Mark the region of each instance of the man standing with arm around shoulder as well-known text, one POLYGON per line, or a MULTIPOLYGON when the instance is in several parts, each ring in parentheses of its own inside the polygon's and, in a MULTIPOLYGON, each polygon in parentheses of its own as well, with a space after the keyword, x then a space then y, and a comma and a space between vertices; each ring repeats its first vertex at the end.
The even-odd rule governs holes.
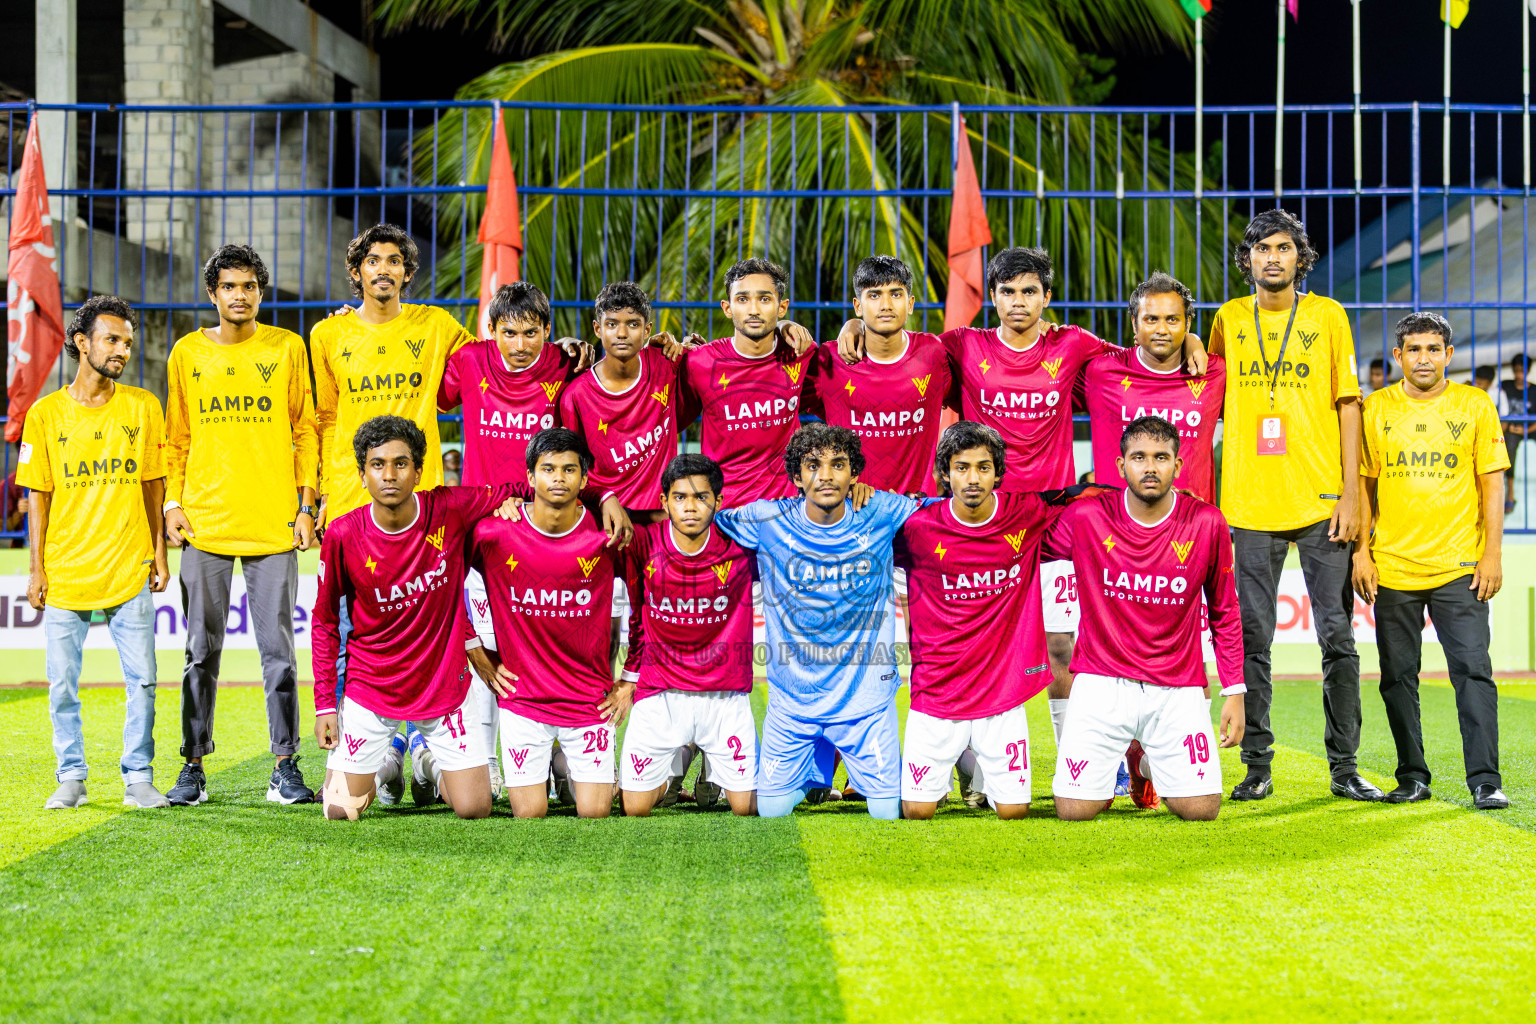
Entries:
POLYGON ((1405 371, 1402 382, 1373 393, 1365 404, 1362 504, 1368 526, 1374 513, 1375 531, 1354 556, 1354 586, 1364 601, 1375 604, 1382 694, 1398 754, 1397 787, 1384 798, 1391 803, 1415 802, 1431 798, 1421 730, 1418 691, 1422 628, 1427 607, 1445 651, 1460 721, 1467 783, 1477 809, 1508 808, 1498 765, 1497 691, 1492 675, 1488 602, 1502 586, 1503 472, 1509 465, 1497 413, 1485 392, 1444 378, 1453 351, 1451 326, 1440 316, 1424 312, 1407 315, 1397 324, 1394 357, 1405 371))
POLYGON ((204 285, 219 315, 218 326, 190 332, 173 347, 168 364, 166 526, 171 544, 183 548, 180 576, 183 608, 188 624, 182 692, 182 756, 187 760, 167 797, 173 805, 195 805, 209 799, 202 759, 214 751, 213 720, 235 559, 239 558, 262 667, 271 750, 275 760, 266 799, 282 804, 307 803, 314 798, 295 762, 300 739, 297 669, 292 620, 297 594, 297 552, 314 544, 318 438, 305 344, 297 334, 256 322, 269 277, 260 255, 249 246, 223 245, 204 266, 204 285))
POLYGON ((127 302, 114 296, 96 296, 84 302, 68 328, 64 349, 80 362, 73 383, 37 402, 27 416, 19 457, 18 482, 31 490, 29 530, 31 557, 28 599, 33 608, 44 610, 46 665, 59 787, 44 806, 49 809, 75 808, 87 802, 87 774, 78 690, 84 644, 94 610, 103 611, 123 668, 126 695, 122 768, 125 807, 168 807, 167 799, 153 786, 155 661, 153 592, 162 592, 169 581, 161 509, 164 498, 164 422, 160 404, 149 391, 117 383, 132 354, 136 316, 127 302))
POLYGON ((1230 300, 1217 312, 1211 337, 1211 353, 1225 355, 1227 367, 1223 459, 1223 511, 1232 527, 1243 625, 1246 724, 1241 755, 1248 774, 1231 792, 1234 800, 1262 800, 1272 792, 1271 658, 1281 574, 1289 545, 1296 543, 1322 652, 1324 735, 1334 795, 1360 801, 1381 800, 1382 792, 1359 775, 1356 760, 1361 728, 1359 665, 1352 628, 1351 554, 1359 533, 1360 391, 1352 336, 1346 313, 1337 301, 1297 288, 1318 258, 1299 219, 1276 208, 1254 217, 1234 255, 1236 265, 1255 286, 1255 294, 1230 300))

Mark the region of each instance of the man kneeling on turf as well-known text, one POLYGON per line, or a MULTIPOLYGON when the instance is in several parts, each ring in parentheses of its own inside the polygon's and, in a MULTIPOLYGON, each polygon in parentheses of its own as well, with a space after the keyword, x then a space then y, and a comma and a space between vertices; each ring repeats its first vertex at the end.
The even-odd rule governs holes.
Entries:
POLYGON ((484 577, 495 644, 473 651, 470 658, 498 696, 502 772, 509 804, 517 817, 545 817, 548 809, 548 779, 556 740, 567 762, 579 817, 608 817, 613 802, 615 732, 633 701, 634 684, 613 682, 609 600, 616 576, 622 580, 623 556, 580 499, 594 460, 583 436, 565 428, 541 429, 528 442, 525 459, 533 499, 516 518, 486 520, 475 528, 470 565, 484 577))
POLYGON ((718 513, 715 524, 742 547, 755 549, 764 595, 770 692, 763 727, 758 785, 759 815, 766 817, 786 816, 811 790, 831 785, 832 752, 841 753, 852 785, 867 798, 871 817, 898 819, 901 765, 895 696, 899 683, 894 638, 893 538, 920 504, 890 492, 875 492, 861 509, 850 498, 864 463, 859 437, 849 429, 817 423, 798 428, 784 453, 785 470, 802 492, 799 498, 757 501, 718 513))
POLYGON ((487 756, 480 728, 466 728, 465 713, 474 724, 466 646, 478 647, 462 599, 465 540, 474 523, 511 499, 515 488, 440 487, 416 493, 428 442, 420 426, 389 414, 368 420, 357 430, 353 445, 360 476, 372 502, 334 520, 324 535, 318 571, 318 592, 313 615, 316 713, 315 732, 320 748, 331 751, 323 799, 327 819, 356 819, 375 797, 375 777, 402 722, 413 723, 427 740, 425 772, 460 818, 484 818, 492 808, 487 756), (348 640, 345 695, 337 708, 338 615, 341 598, 347 599, 352 625, 348 640))
POLYGON ((1200 633, 1201 592, 1208 606, 1223 702, 1221 713, 1222 748, 1239 744, 1244 728, 1243 646, 1230 536, 1225 518, 1216 507, 1171 489, 1181 465, 1178 431, 1164 419, 1148 415, 1132 421, 1123 432, 1117 464, 1127 487, 1073 502, 1048 533, 1044 548, 1048 558, 1072 557, 1077 567, 1083 615, 1071 666, 1075 679, 1062 730, 1053 786, 1057 815, 1062 820, 1091 820, 1112 801, 1117 765, 1131 740, 1139 740, 1145 753, 1143 769, 1172 813, 1186 820, 1215 820, 1220 810, 1222 787, 1220 763, 1210 719, 1200 633))
POLYGON ((629 650, 622 679, 637 683, 635 702, 625 737, 620 766, 625 813, 645 817, 665 792, 675 750, 695 743, 705 755, 701 775, 724 792, 736 815, 756 813, 757 739, 750 697, 753 684, 752 585, 756 575, 753 555, 713 527, 725 480, 718 464, 700 453, 675 457, 661 474, 661 497, 668 520, 637 529, 628 563, 630 610, 629 650))
POLYGON ((1031 799, 1031 774, 1026 703, 1052 681, 1041 609, 1040 544, 1062 511, 1034 493, 996 491, 1004 476, 1006 447, 995 429, 963 420, 943 431, 936 450, 935 479, 948 498, 929 504, 905 522, 896 559, 908 572, 911 648, 911 706, 906 720, 902 785, 903 817, 929 820, 951 788, 951 770, 968 748, 978 763, 972 786, 984 791, 1001 819, 1024 818, 1031 799), (986 638, 986 652, 977 651, 979 638, 986 638))

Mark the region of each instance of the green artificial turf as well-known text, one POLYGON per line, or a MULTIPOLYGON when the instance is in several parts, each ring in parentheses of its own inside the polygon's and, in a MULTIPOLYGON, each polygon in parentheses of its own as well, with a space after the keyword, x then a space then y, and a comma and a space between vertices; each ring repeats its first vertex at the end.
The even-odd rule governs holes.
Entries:
MULTIPOLYGON (((12 799, 0 819, 0 1020, 28 1021, 846 1021, 1527 1020, 1536 1001, 1536 768, 1526 747, 1536 727, 1536 686, 1506 686, 1501 706, 1506 789, 1517 807, 1498 816, 1468 811, 1450 688, 1426 684, 1421 698, 1437 801, 1408 807, 1354 805, 1328 796, 1318 683, 1278 684, 1275 696, 1276 796, 1260 804, 1226 806, 1218 823, 1194 824, 1119 807, 1092 823, 1055 822, 1049 797, 1054 752, 1043 698, 1030 707, 1036 801, 1029 821, 1007 822, 951 804, 932 822, 872 822, 857 803, 803 810, 785 822, 682 809, 641 820, 516 822, 500 810, 490 821, 462 824, 442 808, 374 810, 360 823, 326 823, 313 807, 274 807, 263 800, 269 764, 259 688, 227 688, 220 695, 220 751, 210 762, 210 805, 162 812, 123 812, 115 762, 121 691, 85 691, 93 805, 71 813, 38 810, 53 786, 44 691, 0 691, 0 774, 12 799)), ((1393 760, 1379 698, 1367 682, 1361 769, 1388 784, 1393 760)), ((168 786, 176 768, 177 691, 166 689, 159 701, 159 782, 168 786)), ((1222 759, 1229 788, 1241 770, 1230 751, 1222 759)), ((321 761, 307 742, 309 778, 318 783, 321 761)))

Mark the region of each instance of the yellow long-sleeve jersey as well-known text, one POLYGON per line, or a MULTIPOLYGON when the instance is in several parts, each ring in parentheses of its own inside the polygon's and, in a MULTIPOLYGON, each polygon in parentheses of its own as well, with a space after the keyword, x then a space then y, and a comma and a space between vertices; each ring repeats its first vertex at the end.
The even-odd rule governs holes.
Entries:
POLYGON ((305 345, 299 334, 264 324, 246 341, 231 345, 217 343, 198 330, 179 339, 169 357, 166 428, 167 499, 180 503, 194 531, 193 547, 212 553, 235 556, 272 554, 290 549, 299 488, 316 486, 318 434, 305 345))
POLYGON ((357 428, 370 418, 391 413, 411 420, 421 427, 429 443, 418 489, 425 490, 442 484, 441 459, 436 400, 447 357, 474 338, 446 311, 430 306, 404 304, 398 317, 382 325, 369 324, 353 313, 330 317, 313 327, 310 338, 315 374, 316 405, 321 447, 320 490, 326 501, 329 521, 369 502, 361 483, 352 444, 357 428))

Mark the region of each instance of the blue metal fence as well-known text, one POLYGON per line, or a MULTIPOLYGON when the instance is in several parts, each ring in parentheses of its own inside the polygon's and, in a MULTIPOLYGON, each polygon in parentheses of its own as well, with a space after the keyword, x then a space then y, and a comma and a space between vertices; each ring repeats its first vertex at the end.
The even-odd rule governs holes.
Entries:
MULTIPOLYGON (((664 326, 717 336, 726 330, 717 294, 725 267, 744 255, 766 255, 787 267, 795 317, 828 338, 850 309, 852 267, 865 253, 890 251, 914 266, 920 314, 931 327, 941 319, 956 114, 963 115, 997 246, 1030 243, 1051 249, 1058 270, 1052 314, 1126 340, 1125 298, 1142 275, 1163 268, 1191 284, 1202 313, 1248 290, 1231 265, 1230 247, 1251 214, 1280 202, 1301 216, 1326 249, 1307 286, 1342 301, 1355 325, 1362 375, 1373 354, 1390 358, 1392 324, 1406 309, 1444 311, 1458 330, 1456 375, 1524 353, 1532 310, 1528 122, 1519 106, 1365 104, 1358 181, 1352 105, 1287 108, 1284 188, 1275 194, 1273 107, 1206 107, 1202 124, 1206 152, 1194 160, 1195 112, 1191 108, 891 107, 774 108, 509 104, 502 107, 518 180, 525 236, 524 275, 552 294, 560 333, 583 334, 584 311, 605 279, 632 277, 651 291, 664 326), (1438 151, 1441 118, 1450 118, 1453 164, 1438 151)), ((344 270, 344 246, 362 228, 383 219, 403 224, 419 241, 423 259, 411 300, 446 306, 467 321, 474 316, 478 277, 477 227, 489 162, 492 104, 453 102, 202 107, 0 105, 8 134, 0 196, 9 195, 29 117, 44 116, 44 147, 59 155, 64 181, 49 180, 65 218, 56 231, 67 310, 96 291, 121 293, 147 315, 137 369, 141 383, 163 393, 163 361, 174 339, 209 316, 197 271, 207 253, 223 242, 249 242, 265 255, 274 280, 262 316, 301 332, 350 297, 344 270)), ((1517 497, 1526 505, 1523 445, 1513 445, 1520 457, 1517 497)), ((1536 528, 1520 509, 1510 528, 1536 528)))

